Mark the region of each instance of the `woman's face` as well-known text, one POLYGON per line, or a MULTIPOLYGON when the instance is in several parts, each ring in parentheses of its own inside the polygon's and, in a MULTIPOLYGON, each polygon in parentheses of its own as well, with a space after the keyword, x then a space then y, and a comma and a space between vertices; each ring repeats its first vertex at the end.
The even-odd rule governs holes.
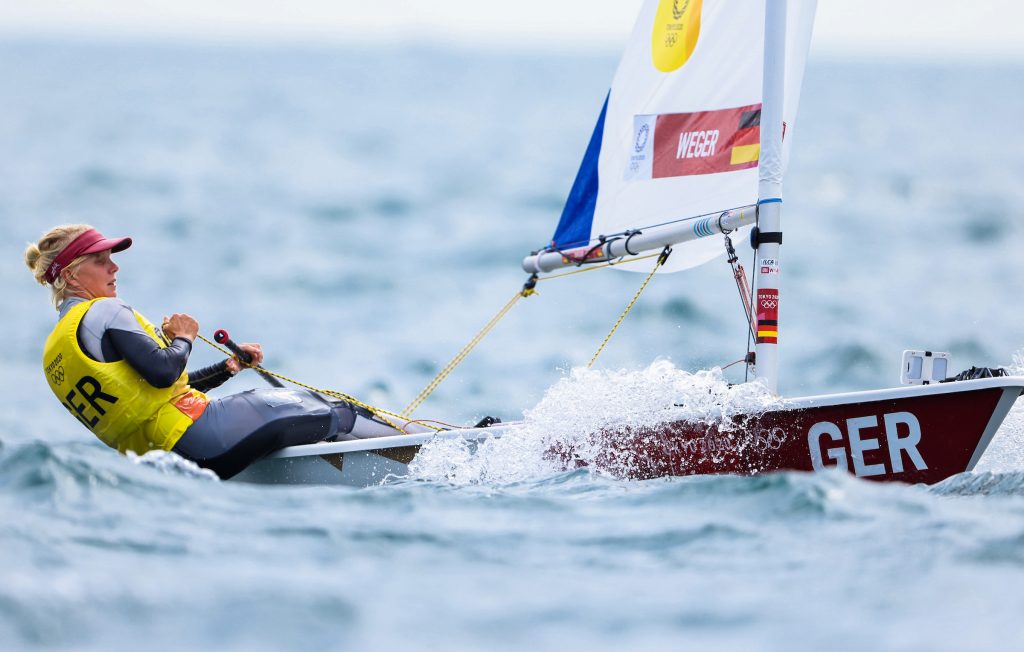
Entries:
POLYGON ((68 279, 68 287, 77 294, 91 299, 117 296, 116 281, 116 274, 119 268, 112 260, 110 250, 87 255, 86 259, 68 279))

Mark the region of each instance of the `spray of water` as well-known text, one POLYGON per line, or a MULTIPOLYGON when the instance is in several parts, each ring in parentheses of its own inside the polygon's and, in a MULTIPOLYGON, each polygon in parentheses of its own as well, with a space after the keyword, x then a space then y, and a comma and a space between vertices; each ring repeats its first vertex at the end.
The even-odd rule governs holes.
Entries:
MULTIPOLYGON (((591 466, 600 458, 607 469, 608 452, 597 432, 642 431, 674 420, 713 425, 721 432, 733 430, 735 417, 760 413, 778 405, 777 399, 760 383, 729 385, 718 368, 691 373, 678 369, 669 360, 659 360, 640 371, 574 369, 550 388, 535 407, 526 411, 524 424, 500 438, 474 443, 455 440, 433 442, 424 447, 411 465, 411 477, 463 484, 490 482, 503 483, 537 479, 565 470, 565 460, 551 452, 571 448, 575 463, 591 466)), ((617 462, 626 468, 634 462, 626 455, 617 462)))
MULTIPOLYGON (((976 467, 977 472, 1008 473, 1024 469, 1024 398, 1020 398, 1011 409, 988 449, 976 467)), ((1013 364, 1005 366, 1012 376, 1024 376, 1024 349, 1020 349, 1013 355, 1013 364)))
POLYGON ((154 450, 139 456, 129 450, 126 455, 133 463, 153 468, 165 474, 219 481, 219 477, 211 470, 201 468, 195 463, 185 459, 172 452, 158 450, 154 450))

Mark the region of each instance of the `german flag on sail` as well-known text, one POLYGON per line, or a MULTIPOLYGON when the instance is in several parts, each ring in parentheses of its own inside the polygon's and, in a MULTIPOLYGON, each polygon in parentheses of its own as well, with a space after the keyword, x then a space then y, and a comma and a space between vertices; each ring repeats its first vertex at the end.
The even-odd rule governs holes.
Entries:
POLYGON ((652 178, 661 178, 720 173, 751 168, 758 165, 760 150, 760 126, 761 104, 733 108, 689 113, 657 115, 654 133, 654 144, 652 178))

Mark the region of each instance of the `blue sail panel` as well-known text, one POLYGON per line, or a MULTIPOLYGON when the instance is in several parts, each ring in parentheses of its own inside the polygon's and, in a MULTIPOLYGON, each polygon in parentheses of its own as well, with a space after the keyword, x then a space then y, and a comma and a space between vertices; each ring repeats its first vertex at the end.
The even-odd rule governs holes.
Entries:
POLYGON ((554 247, 559 249, 583 246, 589 241, 599 188, 598 165, 602 144, 606 112, 608 105, 607 96, 586 150, 576 177, 563 210, 560 220, 552 240, 554 247))

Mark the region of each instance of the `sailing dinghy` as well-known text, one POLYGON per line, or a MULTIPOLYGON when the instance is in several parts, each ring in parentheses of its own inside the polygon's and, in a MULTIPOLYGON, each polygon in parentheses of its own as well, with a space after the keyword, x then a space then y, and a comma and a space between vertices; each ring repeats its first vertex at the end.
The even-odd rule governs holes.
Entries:
MULTIPOLYGON (((816 5, 814 0, 766 0, 758 3, 691 0, 647 0, 644 4, 550 244, 526 257, 521 265, 528 274, 543 275, 565 268, 616 262, 619 269, 645 272, 660 253, 658 273, 677 272, 700 265, 722 254, 724 237, 750 237, 757 254, 753 287, 746 304, 755 351, 747 358, 758 382, 773 393, 777 389, 780 316, 782 180, 797 127, 796 114, 816 5)), ((552 448, 548 454, 567 468, 588 464, 628 478, 720 473, 742 474, 838 467, 868 479, 934 483, 974 468, 1024 387, 1024 377, 1002 376, 945 383, 945 357, 927 352, 905 355, 907 387, 779 400, 773 407, 719 423, 686 420, 592 434, 587 446, 599 445, 600 454, 583 459, 569 442, 552 448)), ((236 479, 264 483, 369 485, 409 473, 409 465, 425 444, 447 439, 473 443, 523 430, 522 423, 289 447, 253 464, 236 479)))

